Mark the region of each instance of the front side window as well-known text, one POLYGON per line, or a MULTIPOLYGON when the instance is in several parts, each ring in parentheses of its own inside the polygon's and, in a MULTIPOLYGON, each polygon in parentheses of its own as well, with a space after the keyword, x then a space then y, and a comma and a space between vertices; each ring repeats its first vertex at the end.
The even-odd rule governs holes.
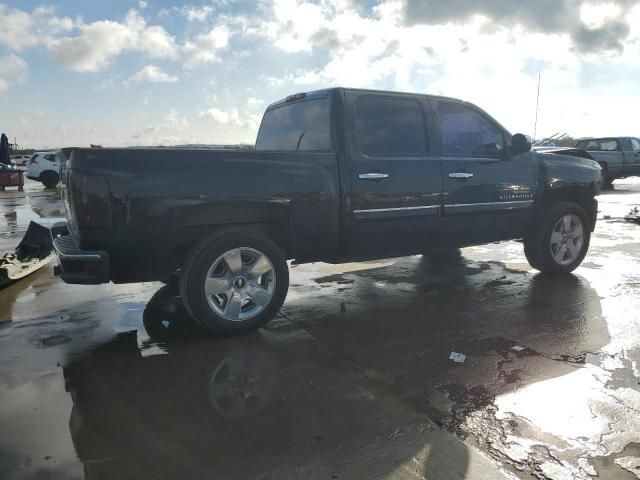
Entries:
POLYGON ((452 103, 440 102, 438 108, 441 129, 443 154, 447 156, 480 157, 501 157, 504 147, 503 133, 499 127, 477 111, 463 105, 452 103))
POLYGON ((289 151, 318 151, 325 152, 332 151, 332 146, 330 130, 330 112, 328 99, 318 99, 286 104, 267 111, 264 116, 258 135, 256 143, 256 150, 289 151))
POLYGON ((410 157, 425 156, 427 152, 427 141, 425 121, 421 104, 416 99, 370 95, 366 95, 358 98, 356 102, 355 117, 355 135, 360 151, 365 155, 377 157, 410 157))
POLYGON ((631 142, 633 151, 638 152, 640 152, 640 140, 639 140, 636 138, 631 138, 631 142))

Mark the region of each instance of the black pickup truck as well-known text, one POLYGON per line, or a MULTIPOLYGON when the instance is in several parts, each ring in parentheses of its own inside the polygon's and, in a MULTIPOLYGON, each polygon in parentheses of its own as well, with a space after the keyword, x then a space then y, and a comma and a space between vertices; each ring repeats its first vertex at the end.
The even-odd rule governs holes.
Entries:
POLYGON ((408 255, 511 239, 523 239, 526 256, 533 267, 544 272, 572 272, 586 256, 596 217, 601 170, 596 162, 582 158, 532 152, 525 135, 512 135, 489 115, 473 104, 449 98, 401 93, 337 88, 293 95, 268 107, 261 124, 254 151, 179 149, 62 149, 59 154, 63 195, 67 210, 69 234, 54 239, 59 258, 58 272, 67 283, 87 284, 177 280, 185 307, 201 325, 221 333, 237 333, 259 328, 275 316, 285 299, 289 284, 287 259, 303 262, 323 261, 333 263, 408 255))

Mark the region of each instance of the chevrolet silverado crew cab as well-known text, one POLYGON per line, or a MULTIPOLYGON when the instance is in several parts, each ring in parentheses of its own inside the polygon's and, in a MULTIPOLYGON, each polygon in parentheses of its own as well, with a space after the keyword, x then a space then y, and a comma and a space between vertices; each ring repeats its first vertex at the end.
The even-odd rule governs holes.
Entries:
POLYGON ((613 189, 612 182, 616 179, 626 178, 632 176, 640 176, 640 139, 631 137, 618 137, 614 138, 609 137, 605 138, 598 138, 582 139, 577 143, 576 148, 585 150, 596 160, 603 170, 603 188, 608 189, 613 189))
POLYGON ((267 107, 252 151, 181 149, 61 149, 62 192, 67 210, 68 233, 54 239, 60 262, 56 270, 67 283, 90 284, 177 280, 183 303, 196 321, 211 330, 224 333, 247 332, 272 320, 285 300, 289 283, 288 258, 300 263, 319 261, 336 263, 401 256, 511 239, 522 239, 529 264, 542 272, 565 273, 573 271, 584 259, 596 219, 601 170, 594 160, 534 152, 523 134, 512 135, 486 112, 469 103, 449 98, 411 94, 336 88, 290 96, 267 107))

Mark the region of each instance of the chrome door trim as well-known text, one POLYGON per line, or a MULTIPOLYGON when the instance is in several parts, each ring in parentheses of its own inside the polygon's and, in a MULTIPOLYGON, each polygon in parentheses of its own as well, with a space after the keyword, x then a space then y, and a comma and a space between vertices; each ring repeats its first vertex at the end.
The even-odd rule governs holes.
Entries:
POLYGON ((372 209, 360 210, 354 210, 353 213, 356 220, 394 218, 402 217, 425 216, 435 216, 439 215, 441 207, 440 205, 432 205, 430 206, 417 206, 393 208, 372 209))
POLYGON ((534 206, 534 200, 528 200, 526 201, 493 202, 460 204, 446 204, 444 207, 445 214, 450 213, 468 213, 476 211, 491 211, 510 210, 530 208, 534 206))

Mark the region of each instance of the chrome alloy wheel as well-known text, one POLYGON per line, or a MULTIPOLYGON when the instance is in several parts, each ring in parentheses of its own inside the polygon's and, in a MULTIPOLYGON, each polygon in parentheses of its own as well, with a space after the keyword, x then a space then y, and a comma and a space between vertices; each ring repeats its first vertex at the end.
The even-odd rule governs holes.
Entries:
POLYGON ((239 247, 227 251, 218 257, 213 263, 206 274, 204 288, 206 299, 209 305, 217 315, 231 321, 243 321, 254 317, 262 312, 269 304, 273 296, 276 285, 276 275, 274 267, 268 257, 256 249, 245 247, 239 247))
POLYGON ((554 260, 557 264, 565 266, 570 264, 576 260, 580 255, 583 248, 585 236, 583 223, 579 216, 574 214, 566 214, 558 220, 552 231, 550 247, 552 256, 554 260))

